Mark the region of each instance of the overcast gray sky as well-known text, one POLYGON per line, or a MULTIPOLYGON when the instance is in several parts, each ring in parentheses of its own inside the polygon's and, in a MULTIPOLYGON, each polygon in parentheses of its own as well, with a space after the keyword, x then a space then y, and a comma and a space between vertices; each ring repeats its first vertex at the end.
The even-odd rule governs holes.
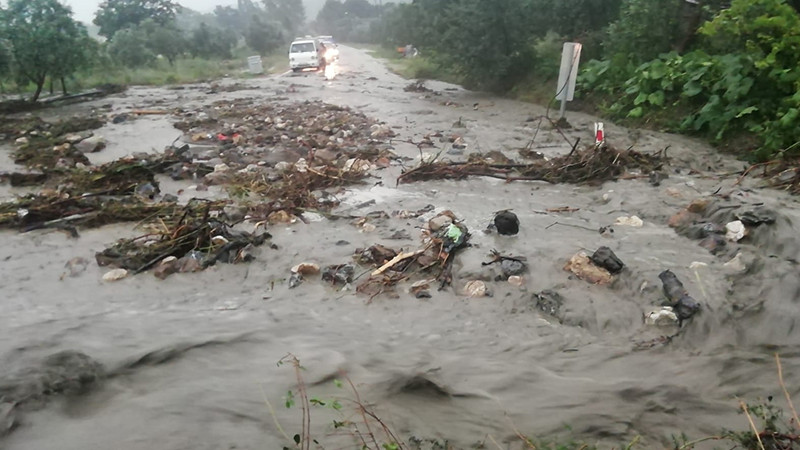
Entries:
MULTIPOLYGON (((95 12, 102 0, 60 0, 64 3, 70 6, 73 10, 75 19, 88 24, 93 20, 95 12)), ((202 12, 211 12, 216 5, 237 5, 236 0, 179 0, 180 5, 202 12)))

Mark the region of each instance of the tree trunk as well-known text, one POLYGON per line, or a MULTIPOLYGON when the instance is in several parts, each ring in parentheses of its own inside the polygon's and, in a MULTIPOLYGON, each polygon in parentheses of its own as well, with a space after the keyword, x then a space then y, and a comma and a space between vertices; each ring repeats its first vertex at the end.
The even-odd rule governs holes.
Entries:
POLYGON ((62 88, 62 92, 65 97, 68 94, 65 82, 65 77, 61 76, 63 77, 60 77, 60 80, 62 88))
POLYGON ((677 46, 676 51, 679 53, 684 53, 691 44, 696 36, 698 28, 700 26, 703 14, 703 0, 698 0, 696 4, 684 3, 683 8, 694 8, 690 13, 691 15, 688 19, 688 23, 684 32, 684 36, 680 43, 677 46))
POLYGON ((36 90, 32 97, 31 101, 34 102, 38 101, 40 95, 43 89, 45 82, 45 77, 41 77, 36 83, 36 90))
POLYGON ((49 91, 50 95, 53 95, 54 93, 54 87, 53 78, 51 77, 49 81, 49 91))

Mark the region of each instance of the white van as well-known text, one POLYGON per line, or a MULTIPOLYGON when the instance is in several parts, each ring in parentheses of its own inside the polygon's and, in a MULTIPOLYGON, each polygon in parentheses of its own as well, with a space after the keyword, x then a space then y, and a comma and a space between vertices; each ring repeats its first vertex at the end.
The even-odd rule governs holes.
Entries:
POLYGON ((324 59, 319 53, 319 43, 314 39, 309 38, 307 39, 298 39, 292 42, 289 51, 289 59, 290 67, 293 71, 297 72, 308 68, 319 69, 324 67, 324 59))

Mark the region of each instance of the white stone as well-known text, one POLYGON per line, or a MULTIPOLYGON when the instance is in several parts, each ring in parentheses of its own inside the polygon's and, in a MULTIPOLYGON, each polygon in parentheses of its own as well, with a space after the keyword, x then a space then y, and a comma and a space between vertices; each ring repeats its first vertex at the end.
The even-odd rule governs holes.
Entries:
POLYGON ((733 242, 737 242, 747 235, 747 231, 744 225, 741 221, 737 220, 738 221, 733 221, 726 224, 726 239, 733 242))
POLYGON ((618 217, 615 221, 615 225, 626 226, 630 226, 636 228, 643 227, 643 221, 637 216, 634 215, 629 217, 625 216, 618 217))
POLYGON ((747 271, 747 266, 743 259, 743 255, 740 251, 732 259, 722 265, 729 271, 736 273, 741 273, 747 271))
POLYGON ((119 269, 114 269, 104 274, 102 278, 105 281, 117 281, 126 278, 128 275, 128 271, 124 269, 118 268, 119 269))
POLYGON ((645 324, 647 325, 663 327, 676 326, 678 325, 678 318, 671 307, 661 307, 660 309, 649 312, 645 317, 645 324))
POLYGON ((465 286, 465 293, 470 297, 476 298, 483 297, 487 295, 487 288, 484 282, 479 280, 474 280, 468 282, 465 286))

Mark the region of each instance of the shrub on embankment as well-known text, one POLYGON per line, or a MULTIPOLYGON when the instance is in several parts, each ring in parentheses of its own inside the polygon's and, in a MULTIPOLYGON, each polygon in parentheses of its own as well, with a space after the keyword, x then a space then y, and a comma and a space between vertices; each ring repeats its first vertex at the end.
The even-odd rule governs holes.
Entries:
POLYGON ((384 14, 380 41, 387 46, 414 44, 425 58, 432 55, 440 73, 456 73, 467 87, 514 94, 519 98, 542 101, 553 95, 559 56, 560 41, 575 41, 583 44, 582 70, 577 91, 583 106, 632 125, 645 126, 696 135, 741 152, 743 156, 756 160, 800 155, 800 6, 798 0, 612 0, 501 0, 462 0, 445 3, 429 0, 422 0, 394 7, 384 14))

